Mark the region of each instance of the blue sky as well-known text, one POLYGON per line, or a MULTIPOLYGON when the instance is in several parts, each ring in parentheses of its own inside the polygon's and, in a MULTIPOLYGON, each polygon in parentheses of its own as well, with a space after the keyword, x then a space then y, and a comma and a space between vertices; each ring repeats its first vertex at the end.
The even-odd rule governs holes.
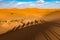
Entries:
MULTIPOLYGON (((23 2, 28 2, 39 1, 37 0, 0 0, 6 2, 11 1, 9 2, 14 1, 20 2, 18 1, 23 2)), ((60 0, 43 0, 47 2, 59 1, 60 1, 60 0)))
POLYGON ((60 0, 0 0, 0 8, 33 8, 31 7, 35 8, 33 7, 40 8, 60 8, 60 0))

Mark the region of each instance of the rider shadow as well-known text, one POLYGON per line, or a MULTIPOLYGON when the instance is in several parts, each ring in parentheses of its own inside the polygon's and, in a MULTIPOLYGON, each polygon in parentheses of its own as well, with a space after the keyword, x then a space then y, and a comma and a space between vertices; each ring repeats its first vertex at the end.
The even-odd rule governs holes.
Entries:
MULTIPOLYGON (((4 34, 0 35, 0 40, 35 40, 35 38, 39 33, 47 30, 51 28, 53 27, 51 26, 58 25, 57 23, 53 22, 52 22, 40 21, 43 22, 36 25, 33 25, 20 29, 19 30, 20 24, 17 29, 16 27, 16 31, 15 28, 12 30, 11 30, 4 34)), ((29 26, 29 23, 28 24, 29 26)))

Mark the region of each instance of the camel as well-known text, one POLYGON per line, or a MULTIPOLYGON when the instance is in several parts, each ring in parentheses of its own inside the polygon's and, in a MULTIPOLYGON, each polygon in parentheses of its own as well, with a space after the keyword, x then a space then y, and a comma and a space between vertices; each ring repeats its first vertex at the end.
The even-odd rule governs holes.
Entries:
POLYGON ((47 15, 43 17, 43 20, 40 20, 41 23, 38 23, 39 21, 37 21, 36 20, 34 22, 28 22, 27 24, 24 23, 22 23, 23 25, 22 25, 22 28, 20 30, 19 27, 21 27, 19 24, 17 28, 14 27, 12 30, 10 30, 7 32, 3 34, 0 35, 0 40, 60 40, 60 16, 59 17, 60 13, 55 13, 55 11, 54 12, 53 11, 51 15, 48 15, 48 16, 47 15), (32 24, 35 23, 35 25, 30 25, 30 26, 28 26, 29 24, 32 24), (28 25, 26 27, 23 26, 28 25), (37 23, 37 24, 36 23, 37 23))

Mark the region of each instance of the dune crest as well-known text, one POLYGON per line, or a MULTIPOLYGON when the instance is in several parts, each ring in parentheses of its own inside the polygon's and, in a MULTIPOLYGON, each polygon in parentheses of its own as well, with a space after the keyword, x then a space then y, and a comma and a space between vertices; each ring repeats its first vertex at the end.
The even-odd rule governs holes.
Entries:
POLYGON ((21 21, 24 21, 24 23, 31 22, 32 21, 41 19, 42 17, 46 15, 51 14, 51 12, 53 12, 57 10, 60 10, 58 9, 41 9, 35 8, 31 8, 21 9, 14 8, 10 9, 0 9, 0 33, 4 33, 9 30, 15 27, 16 26, 17 28, 18 25, 22 25, 21 21), (14 22, 15 21, 20 21, 18 22, 14 22), (13 22, 11 22, 12 20, 13 22))

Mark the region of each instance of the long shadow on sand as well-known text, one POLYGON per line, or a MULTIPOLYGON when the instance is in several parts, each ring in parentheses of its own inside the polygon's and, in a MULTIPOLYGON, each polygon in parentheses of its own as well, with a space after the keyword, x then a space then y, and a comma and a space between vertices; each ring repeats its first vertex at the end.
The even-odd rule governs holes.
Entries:
POLYGON ((52 26, 56 26, 60 25, 60 24, 56 23, 52 21, 53 22, 49 22, 43 21, 44 22, 36 25, 32 25, 21 29, 18 29, 20 26, 14 31, 15 27, 13 30, 11 30, 4 34, 0 35, 0 40, 35 40, 35 38, 37 35, 38 34, 43 31, 45 31, 49 29, 50 28, 52 28, 52 26))

